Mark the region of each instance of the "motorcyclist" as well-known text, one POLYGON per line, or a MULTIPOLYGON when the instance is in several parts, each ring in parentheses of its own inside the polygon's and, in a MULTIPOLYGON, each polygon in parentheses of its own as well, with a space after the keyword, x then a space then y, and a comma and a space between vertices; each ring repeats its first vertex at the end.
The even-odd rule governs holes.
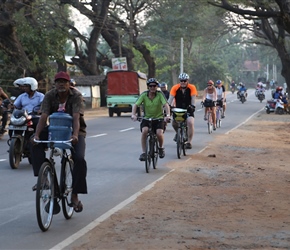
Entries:
POLYGON ((288 104, 287 98, 285 93, 284 95, 283 92, 283 87, 280 86, 276 88, 276 90, 273 95, 273 99, 281 99, 284 104, 288 104))
POLYGON ((246 88, 244 83, 240 82, 239 85, 239 89, 237 93, 237 98, 240 99, 240 95, 241 91, 244 91, 245 93, 245 97, 247 97, 247 88, 246 88))
POLYGON ((236 85, 234 80, 233 79, 230 85, 230 86, 232 93, 234 93, 236 85))
POLYGON ((44 97, 43 93, 37 91, 38 85, 38 83, 35 78, 31 77, 23 77, 25 78, 20 78, 16 80, 13 84, 15 85, 13 86, 18 86, 23 88, 25 92, 18 96, 14 102, 14 107, 17 109, 24 109, 29 113, 33 113, 35 108, 36 107, 40 106, 42 102, 44 97))

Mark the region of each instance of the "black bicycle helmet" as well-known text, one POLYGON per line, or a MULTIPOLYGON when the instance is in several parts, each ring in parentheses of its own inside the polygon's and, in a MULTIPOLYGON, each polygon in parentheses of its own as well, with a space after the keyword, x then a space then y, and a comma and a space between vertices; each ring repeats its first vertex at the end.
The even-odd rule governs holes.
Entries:
POLYGON ((158 83, 157 79, 153 78, 149 78, 147 81, 147 85, 148 85, 152 83, 156 83, 159 87, 159 81, 158 83))

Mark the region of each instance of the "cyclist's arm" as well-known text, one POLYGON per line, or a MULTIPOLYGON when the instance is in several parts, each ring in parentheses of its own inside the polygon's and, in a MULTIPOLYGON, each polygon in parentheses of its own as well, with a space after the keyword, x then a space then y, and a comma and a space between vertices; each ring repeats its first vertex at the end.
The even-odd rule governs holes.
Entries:
POLYGON ((39 140, 39 136, 44 127, 45 127, 48 116, 46 113, 42 113, 39 120, 37 124, 35 135, 35 139, 39 140))
POLYGON ((168 100, 168 104, 172 106, 172 103, 175 97, 172 95, 170 95, 168 100))
POLYGON ((132 108, 132 115, 130 116, 136 116, 137 108, 138 107, 135 103, 132 108))
POLYGON ((165 103, 164 108, 165 108, 166 116, 169 117, 170 117, 170 108, 168 103, 165 103))
POLYGON ((196 95, 192 95, 191 98, 191 105, 194 106, 195 106, 196 100, 196 95))

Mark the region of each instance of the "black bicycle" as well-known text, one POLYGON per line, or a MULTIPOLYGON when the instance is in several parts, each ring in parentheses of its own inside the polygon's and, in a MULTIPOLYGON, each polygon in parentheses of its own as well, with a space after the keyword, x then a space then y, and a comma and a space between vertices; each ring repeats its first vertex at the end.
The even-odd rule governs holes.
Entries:
POLYGON ((159 147, 156 132, 153 128, 153 123, 156 122, 163 121, 163 119, 143 118, 139 117, 138 120, 139 121, 145 120, 149 121, 148 133, 147 136, 146 141, 145 160, 145 165, 146 173, 150 173, 151 163, 152 161, 153 169, 156 169, 157 165, 158 158, 159 154, 159 147))
POLYGON ((49 156, 41 166, 38 177, 36 195, 36 210, 38 225, 42 231, 47 231, 51 225, 53 214, 57 214, 60 210, 59 202, 61 201, 63 214, 66 219, 70 219, 74 213, 74 209, 71 203, 72 189, 73 175, 72 177, 74 164, 71 156, 66 149, 72 149, 71 144, 71 140, 67 141, 49 141, 35 140, 36 143, 47 143, 50 149, 49 156), (55 163, 54 156, 61 156, 61 162, 60 179, 58 184, 57 172, 55 167, 55 163), (60 145, 61 148, 56 147, 60 145))
POLYGON ((188 140, 188 129, 186 120, 188 115, 187 114, 187 109, 175 108, 171 109, 171 110, 173 114, 173 119, 178 125, 177 133, 176 138, 177 152, 177 156, 179 160, 181 157, 181 152, 183 152, 183 155, 186 156, 186 152, 187 148, 186 147, 186 143, 188 140))

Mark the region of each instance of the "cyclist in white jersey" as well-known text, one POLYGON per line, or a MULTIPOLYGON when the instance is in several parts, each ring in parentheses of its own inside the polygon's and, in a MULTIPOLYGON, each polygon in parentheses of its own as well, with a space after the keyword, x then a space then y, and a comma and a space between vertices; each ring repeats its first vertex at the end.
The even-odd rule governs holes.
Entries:
POLYGON ((203 98, 202 97, 202 102, 205 108, 204 119, 205 120, 207 119, 206 115, 208 110, 211 109, 212 113, 213 127, 214 130, 216 130, 216 107, 217 95, 216 88, 212 85, 214 85, 214 82, 211 80, 209 80, 207 84, 208 87, 204 89, 203 98))
POLYGON ((225 117, 226 103, 226 93, 224 85, 223 85, 221 80, 217 80, 216 83, 217 99, 220 103, 223 108, 223 111, 221 115, 221 118, 224 118, 225 117))

